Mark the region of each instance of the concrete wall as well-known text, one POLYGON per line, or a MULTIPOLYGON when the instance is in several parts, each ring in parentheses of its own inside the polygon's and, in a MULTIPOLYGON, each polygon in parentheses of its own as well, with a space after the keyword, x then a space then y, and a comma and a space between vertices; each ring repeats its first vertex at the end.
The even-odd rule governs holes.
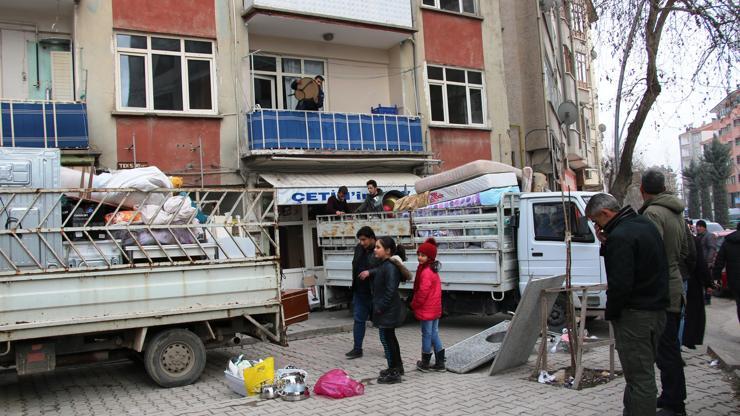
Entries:
MULTIPOLYGON (((482 30, 482 20, 466 16, 429 10, 422 10, 422 22, 425 29, 423 33, 425 45, 426 60, 430 63, 479 69, 484 69, 484 52, 482 30)), ((482 2, 482 13, 486 9, 488 2, 482 2)), ((486 18, 494 17, 483 14, 486 18)))
POLYGON ((76 54, 78 65, 78 96, 87 101, 88 112, 89 134, 91 147, 101 152, 100 165, 104 167, 115 168, 118 161, 118 156, 116 136, 116 123, 110 112, 115 111, 115 76, 112 21, 112 2, 104 0, 82 0, 77 7, 77 30, 76 54))
POLYGON ((114 28, 133 30, 152 33, 163 33, 175 35, 187 34, 195 37, 214 38, 216 34, 215 21, 214 0, 157 0, 155 5, 151 0, 113 0, 113 18, 114 28))

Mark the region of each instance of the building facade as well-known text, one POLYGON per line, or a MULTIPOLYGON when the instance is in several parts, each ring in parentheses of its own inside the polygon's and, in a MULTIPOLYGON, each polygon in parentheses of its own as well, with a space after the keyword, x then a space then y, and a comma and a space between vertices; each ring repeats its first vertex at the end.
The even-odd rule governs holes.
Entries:
POLYGON ((594 60, 596 56, 591 44, 590 27, 598 19, 591 0, 545 1, 501 0, 500 5, 504 44, 505 68, 510 125, 509 133, 512 141, 512 163, 517 166, 532 166, 534 171, 547 175, 552 188, 566 187, 572 189, 602 189, 603 185, 600 163, 601 157, 601 131, 598 119, 598 99, 594 60))
POLYGON ((736 208, 740 207, 740 89, 736 89, 723 98, 720 102, 713 107, 710 111, 714 116, 711 124, 713 131, 713 135, 705 140, 702 144, 709 144, 713 138, 716 138, 722 143, 730 146, 732 163, 733 167, 731 176, 727 180, 726 190, 728 197, 728 208, 736 208))

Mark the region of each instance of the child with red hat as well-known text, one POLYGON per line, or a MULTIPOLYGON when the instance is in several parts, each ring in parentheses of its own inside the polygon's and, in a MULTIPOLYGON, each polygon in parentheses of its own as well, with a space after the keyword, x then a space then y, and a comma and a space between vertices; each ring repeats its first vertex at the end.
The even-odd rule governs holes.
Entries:
POLYGON ((440 371, 445 371, 445 351, 439 336, 439 319, 442 313, 441 294, 441 282, 438 272, 440 263, 436 260, 437 252, 437 244, 433 238, 429 238, 417 248, 418 264, 414 285, 411 307, 416 318, 421 322, 422 340, 422 359, 417 362, 417 369, 423 372, 431 370, 440 371), (432 352, 436 356, 434 365, 430 366, 432 352))

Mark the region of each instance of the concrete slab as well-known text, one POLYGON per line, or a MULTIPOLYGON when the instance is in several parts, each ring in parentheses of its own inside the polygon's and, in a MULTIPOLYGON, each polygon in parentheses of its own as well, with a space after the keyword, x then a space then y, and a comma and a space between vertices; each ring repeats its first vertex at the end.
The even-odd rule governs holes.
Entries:
MULTIPOLYGON (((493 362, 489 374, 493 375, 526 363, 537 340, 541 327, 541 297, 545 289, 557 288, 562 286, 566 275, 561 275, 540 279, 530 280, 525 289, 500 349, 493 362)), ((547 298, 548 311, 551 310, 557 297, 557 293, 546 294, 547 298)))
POLYGON ((501 346, 501 343, 510 324, 510 321, 504 321, 460 342, 450 347, 446 348, 446 364, 447 370, 455 373, 464 374, 494 359, 501 346))

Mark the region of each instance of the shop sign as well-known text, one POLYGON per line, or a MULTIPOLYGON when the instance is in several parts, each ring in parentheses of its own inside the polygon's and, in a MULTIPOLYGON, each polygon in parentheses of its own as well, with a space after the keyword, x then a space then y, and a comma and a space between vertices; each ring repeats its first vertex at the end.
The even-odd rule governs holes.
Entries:
MULTIPOLYGON (((277 193, 278 201, 278 205, 293 205, 316 204, 326 204, 329 198, 336 193, 336 188, 278 188, 277 193)), ((351 187, 346 200, 350 203, 363 203, 367 194, 367 189, 364 187, 351 187)), ((381 187, 382 191, 397 190, 402 192, 407 195, 414 193, 411 185, 410 187, 381 187)))

